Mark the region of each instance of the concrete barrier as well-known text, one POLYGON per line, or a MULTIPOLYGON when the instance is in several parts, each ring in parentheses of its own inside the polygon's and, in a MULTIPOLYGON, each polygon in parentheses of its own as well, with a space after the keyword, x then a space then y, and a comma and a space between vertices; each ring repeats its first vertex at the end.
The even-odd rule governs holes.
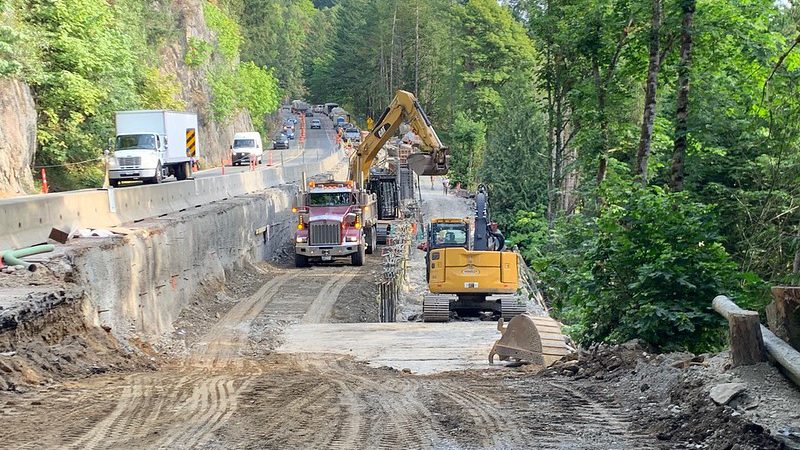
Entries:
POLYGON ((320 161, 309 163, 303 166, 272 167, 250 172, 241 172, 180 182, 174 182, 158 185, 146 185, 105 190, 90 190, 14 198, 0 201, 0 251, 26 247, 47 241, 51 228, 59 227, 107 228, 152 217, 157 217, 186 209, 300 180, 304 171, 310 175, 329 171, 343 162, 343 155, 338 152, 320 161))

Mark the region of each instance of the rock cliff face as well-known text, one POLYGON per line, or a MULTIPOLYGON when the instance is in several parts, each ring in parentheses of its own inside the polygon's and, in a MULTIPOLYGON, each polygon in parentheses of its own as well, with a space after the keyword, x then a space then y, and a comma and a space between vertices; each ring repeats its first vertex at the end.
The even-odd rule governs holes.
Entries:
POLYGON ((201 159, 206 166, 217 166, 221 164, 222 159, 228 157, 228 149, 232 142, 234 133, 242 131, 252 131, 253 127, 250 116, 247 112, 241 112, 224 122, 214 120, 211 111, 211 102, 212 94, 205 67, 193 68, 185 64, 184 57, 189 37, 199 38, 207 42, 215 42, 216 37, 206 24, 203 14, 203 0, 178 0, 173 2, 172 7, 182 34, 180 39, 162 47, 159 53, 159 68, 163 73, 174 74, 182 86, 182 99, 185 103, 187 111, 197 112, 200 131, 201 159))
POLYGON ((36 147, 36 131, 37 115, 33 99, 29 87, 22 82, 10 79, 0 79, 0 197, 19 195, 33 192, 34 187, 30 166, 34 156, 36 147))

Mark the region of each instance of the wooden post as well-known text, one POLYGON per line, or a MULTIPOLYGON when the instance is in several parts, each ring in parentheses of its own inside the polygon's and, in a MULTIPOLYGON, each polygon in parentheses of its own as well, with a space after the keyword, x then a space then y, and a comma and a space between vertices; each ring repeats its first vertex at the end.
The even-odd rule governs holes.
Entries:
POLYGON ((725 296, 718 296, 712 302, 713 308, 729 321, 729 332, 733 367, 744 365, 750 365, 766 361, 766 354, 758 312, 742 310, 725 296))

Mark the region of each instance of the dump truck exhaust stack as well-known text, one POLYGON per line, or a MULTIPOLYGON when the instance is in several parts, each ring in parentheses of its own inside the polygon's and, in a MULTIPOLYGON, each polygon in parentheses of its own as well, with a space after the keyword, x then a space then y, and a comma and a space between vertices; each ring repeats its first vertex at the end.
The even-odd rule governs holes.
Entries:
POLYGON ((569 352, 564 337, 561 332, 559 323, 549 317, 539 317, 526 313, 515 316, 505 327, 503 319, 499 319, 497 329, 503 336, 494 344, 489 354, 489 362, 493 365, 495 354, 503 361, 513 359, 544 367, 549 366, 569 352))
POLYGON ((442 176, 448 173, 449 165, 449 151, 445 147, 434 152, 426 153, 416 153, 409 155, 407 161, 410 168, 419 176, 442 176))

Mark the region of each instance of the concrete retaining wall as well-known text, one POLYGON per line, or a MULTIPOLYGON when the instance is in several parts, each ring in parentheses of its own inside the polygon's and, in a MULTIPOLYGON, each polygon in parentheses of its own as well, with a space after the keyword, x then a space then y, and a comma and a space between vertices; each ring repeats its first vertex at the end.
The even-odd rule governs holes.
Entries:
POLYGON ((225 280, 225 271, 269 257, 288 242, 294 222, 291 208, 295 187, 286 187, 243 196, 137 223, 133 233, 121 238, 89 239, 69 250, 73 260, 74 282, 84 290, 93 307, 87 318, 97 325, 110 326, 114 334, 123 341, 132 336, 151 342, 172 331, 172 324, 202 285, 217 287, 225 280))
POLYGON ((45 242, 53 227, 107 228, 130 222, 163 215, 225 199, 260 191, 283 184, 299 181, 304 171, 309 174, 323 173, 331 170, 342 162, 342 154, 338 153, 321 161, 307 164, 303 166, 276 167, 250 172, 243 172, 159 185, 148 185, 105 190, 85 191, 22 197, 0 201, 0 250, 20 248, 45 242))

